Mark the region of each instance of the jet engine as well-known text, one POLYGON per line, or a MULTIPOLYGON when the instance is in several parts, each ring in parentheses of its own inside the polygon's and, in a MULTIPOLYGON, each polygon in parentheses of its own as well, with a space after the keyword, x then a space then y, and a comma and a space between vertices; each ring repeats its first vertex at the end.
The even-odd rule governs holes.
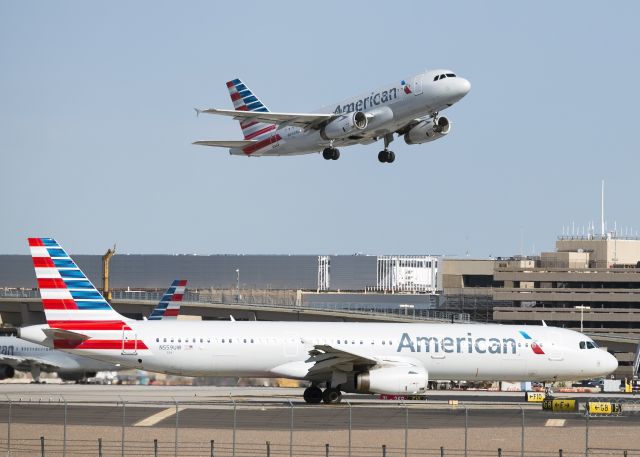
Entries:
POLYGON ((4 364, 0 366, 0 380, 8 379, 9 378, 13 378, 15 374, 15 370, 12 366, 4 364))
POLYGON ((405 141, 408 145, 425 143, 436 140, 448 134, 451 128, 451 124, 447 117, 441 116, 434 123, 434 119, 423 120, 407 132, 404 136, 405 141))
POLYGON ((370 370, 356 375, 355 383, 356 391, 360 393, 403 394, 417 394, 426 391, 428 382, 428 375, 425 369, 420 366, 407 365, 403 366, 384 367, 370 370))
POLYGON ((367 127, 368 121, 367 117, 364 112, 360 111, 343 115, 330 122, 320 130, 321 137, 325 140, 337 139, 346 137, 365 129, 367 127))

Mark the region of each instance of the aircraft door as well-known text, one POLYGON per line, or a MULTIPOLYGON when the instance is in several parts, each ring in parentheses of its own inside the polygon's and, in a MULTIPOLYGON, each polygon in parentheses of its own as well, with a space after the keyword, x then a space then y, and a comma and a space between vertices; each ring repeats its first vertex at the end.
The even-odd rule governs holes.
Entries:
POLYGON ((137 355, 137 334, 133 334, 129 331, 125 330, 125 328, 123 325, 122 336, 122 346, 121 355, 137 355))
POLYGON ((423 90, 423 79, 422 75, 419 75, 414 78, 413 85, 413 91, 414 95, 418 95, 422 94, 423 90))

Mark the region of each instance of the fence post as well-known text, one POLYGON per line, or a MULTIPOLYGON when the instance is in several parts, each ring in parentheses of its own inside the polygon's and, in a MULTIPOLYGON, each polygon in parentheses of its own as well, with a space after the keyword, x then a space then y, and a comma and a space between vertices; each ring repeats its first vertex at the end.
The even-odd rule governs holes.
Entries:
POLYGON ((346 402, 347 402, 349 409, 349 419, 348 438, 348 457, 351 457, 352 451, 352 407, 351 403, 347 400, 346 402))
POLYGON ((45 440, 44 436, 41 436, 40 439, 40 449, 41 457, 45 457, 45 440))
POLYGON ((626 450, 624 450, 623 455, 624 457, 628 457, 628 451, 626 450))
POLYGON ((154 439, 154 457, 158 457, 158 439, 154 439))
POLYGON ((102 438, 98 438, 98 457, 103 457, 102 440, 102 438))
POLYGON ((266 445, 267 457, 271 457, 271 452, 270 443, 271 445, 270 441, 266 441, 266 445))
POLYGON ((445 453, 444 455, 444 448, 442 445, 440 448, 440 456, 443 457, 444 457, 445 453))
POLYGON ((210 457, 214 457, 214 445, 215 441, 213 440, 211 440, 210 445, 210 457))
POLYGON ((325 457, 329 457, 329 447, 330 447, 329 443, 326 443, 325 446, 325 457))
POLYGON ((500 448, 498 448, 498 457, 502 457, 502 449, 500 448))
POLYGON ((174 456, 177 457, 178 455, 178 441, 179 419, 179 408, 177 400, 174 399, 175 407, 175 426, 174 447, 174 456))
POLYGON ((294 406, 291 400, 289 400, 290 408, 290 427, 289 448, 289 457, 293 457, 293 437, 294 415, 294 406))
POLYGON ((65 398, 64 401, 64 417, 63 438, 63 457, 66 457, 66 451, 67 431, 67 402, 65 398))
POLYGON ((408 437, 409 417, 408 406, 405 402, 404 407, 405 405, 405 427, 404 448, 404 457, 408 457, 408 437))
POLYGON ((235 401, 232 397, 233 405, 233 422, 232 443, 232 457, 235 457, 236 451, 236 432, 237 406, 235 401))
POLYGON ((10 398, 9 400, 9 410, 7 428, 7 456, 10 457, 11 455, 11 435, 12 413, 12 402, 10 398))
POLYGON ((588 410, 587 410, 585 418, 585 457, 589 457, 589 415, 588 410))
POLYGON ((469 407, 465 406, 465 422, 464 443, 464 456, 467 457, 468 453, 468 408, 469 407))
POLYGON ((563 457, 563 449, 559 449, 559 457, 563 457))
POLYGON ((121 457, 125 457, 125 436, 126 414, 126 402, 127 401, 123 400, 122 405, 122 416, 121 437, 121 457))
POLYGON ((387 449, 385 444, 383 444, 382 447, 382 457, 386 457, 387 451, 386 453, 387 449))
POLYGON ((521 427, 522 425, 521 432, 521 457, 524 457, 525 441, 525 411, 521 405, 519 405, 519 406, 521 410, 522 418, 522 422, 521 427))

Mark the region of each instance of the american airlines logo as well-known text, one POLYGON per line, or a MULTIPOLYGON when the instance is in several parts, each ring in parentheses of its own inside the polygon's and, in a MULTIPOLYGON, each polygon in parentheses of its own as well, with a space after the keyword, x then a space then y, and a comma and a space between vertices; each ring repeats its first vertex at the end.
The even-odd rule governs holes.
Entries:
POLYGON ((375 93, 372 92, 370 96, 364 98, 341 106, 339 104, 334 111, 334 114, 344 114, 356 111, 363 111, 371 108, 391 101, 397 99, 398 95, 398 88, 393 88, 391 89, 382 91, 375 93))
POLYGON ((462 337, 447 337, 439 338, 435 337, 419 336, 413 338, 407 333, 403 333, 396 352, 401 352, 405 351, 412 352, 441 353, 463 353, 516 354, 516 340, 512 338, 491 338, 475 337, 470 333, 462 337))

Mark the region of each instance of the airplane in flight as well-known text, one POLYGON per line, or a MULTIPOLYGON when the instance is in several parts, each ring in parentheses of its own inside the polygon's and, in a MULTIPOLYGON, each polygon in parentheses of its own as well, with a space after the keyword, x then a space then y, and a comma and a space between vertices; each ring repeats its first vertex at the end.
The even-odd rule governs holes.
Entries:
MULTIPOLYGON (((39 383, 41 372, 57 372, 62 381, 82 381, 94 376, 99 371, 117 371, 129 367, 117 366, 113 363, 99 361, 79 355, 67 353, 11 336, 0 336, 0 380, 14 378, 16 370, 31 373, 34 382, 39 383)), ((180 306, 188 280, 174 280, 150 314, 148 320, 176 320, 179 313, 180 306)))
POLYGON ((20 336, 25 339, 73 354, 80 354, 103 361, 156 372, 189 376, 278 377, 310 381, 311 385, 304 391, 304 400, 310 403, 335 403, 341 400, 342 392, 389 394, 417 394, 426 392, 428 379, 511 381, 550 381, 584 379, 608 375, 618 367, 616 358, 596 345, 591 338, 572 330, 542 326, 484 324, 356 323, 232 321, 138 321, 126 318, 115 311, 57 242, 51 238, 28 238, 47 324, 20 328, 20 336))
POLYGON ((439 113, 462 99, 470 90, 470 82, 449 70, 430 70, 386 85, 332 105, 326 106, 313 113, 293 113, 271 112, 240 79, 234 79, 226 83, 234 106, 234 110, 218 109, 196 109, 196 114, 205 113, 231 117, 239 121, 244 140, 205 140, 192 143, 198 145, 228 148, 231 155, 243 155, 248 157, 297 155, 321 152, 325 160, 336 160, 341 156, 338 148, 358 144, 370 144, 382 139, 385 147, 378 155, 378 160, 383 163, 393 163, 396 154, 388 148, 395 136, 403 136, 408 145, 427 143, 443 137, 451 131, 451 121, 439 113))

